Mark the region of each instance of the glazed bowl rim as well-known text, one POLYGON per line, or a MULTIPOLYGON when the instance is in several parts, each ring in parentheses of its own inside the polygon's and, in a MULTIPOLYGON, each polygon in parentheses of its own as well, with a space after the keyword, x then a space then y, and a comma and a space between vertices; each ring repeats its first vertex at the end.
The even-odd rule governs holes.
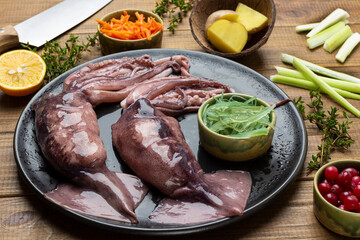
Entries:
MULTIPOLYGON (((202 117, 202 113, 205 106, 210 104, 208 103, 216 98, 218 98, 222 96, 227 96, 234 95, 246 97, 248 98, 255 97, 251 95, 239 93, 222 93, 224 94, 219 94, 210 98, 203 103, 201 105, 198 111, 197 116, 198 122, 202 127, 215 136, 231 140, 246 140, 251 139, 259 136, 247 137, 234 137, 221 134, 215 132, 208 128, 203 121, 202 117)), ((274 110, 272 110, 271 113, 272 119, 270 124, 267 128, 270 130, 275 128, 276 120, 276 115, 274 110)), ((270 107, 270 104, 269 104, 265 101, 257 97, 256 98, 256 100, 260 102, 263 106, 270 107)), ((269 134, 265 135, 259 135, 262 136, 268 136, 269 134)))

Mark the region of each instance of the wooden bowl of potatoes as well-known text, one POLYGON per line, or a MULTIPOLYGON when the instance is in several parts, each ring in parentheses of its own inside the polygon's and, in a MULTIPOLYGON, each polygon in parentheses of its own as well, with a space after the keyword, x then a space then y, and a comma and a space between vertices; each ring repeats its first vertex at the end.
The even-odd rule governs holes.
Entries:
POLYGON ((232 59, 240 58, 249 55, 257 50, 266 43, 269 38, 275 23, 276 13, 276 9, 273 0, 197 0, 194 5, 189 21, 192 34, 197 43, 207 52, 216 55, 232 59))

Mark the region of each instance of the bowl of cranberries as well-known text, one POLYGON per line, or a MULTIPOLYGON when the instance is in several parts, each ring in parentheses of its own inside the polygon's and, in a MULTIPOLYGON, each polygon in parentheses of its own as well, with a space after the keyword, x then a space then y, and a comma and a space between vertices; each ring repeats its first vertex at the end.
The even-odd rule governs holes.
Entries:
POLYGON ((314 199, 314 213, 318 220, 327 228, 339 234, 350 237, 360 237, 360 166, 360 160, 338 160, 329 163, 320 168, 317 172, 314 178, 314 191, 313 195, 314 199))

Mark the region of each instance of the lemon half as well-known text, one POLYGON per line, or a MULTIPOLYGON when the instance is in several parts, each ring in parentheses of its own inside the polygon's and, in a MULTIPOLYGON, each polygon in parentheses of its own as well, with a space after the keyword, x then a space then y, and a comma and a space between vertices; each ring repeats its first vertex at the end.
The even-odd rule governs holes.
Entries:
POLYGON ((46 70, 46 65, 43 59, 37 53, 27 50, 13 50, 15 51, 6 52, 0 56, 0 89, 8 95, 13 96, 25 96, 35 92, 39 89, 42 83, 45 76, 46 70))

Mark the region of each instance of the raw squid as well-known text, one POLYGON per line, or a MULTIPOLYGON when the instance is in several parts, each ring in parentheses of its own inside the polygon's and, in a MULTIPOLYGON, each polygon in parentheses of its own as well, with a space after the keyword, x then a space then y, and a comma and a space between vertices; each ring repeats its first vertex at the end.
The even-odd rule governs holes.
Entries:
POLYGON ((152 104, 164 113, 172 116, 197 111, 203 102, 212 97, 219 94, 223 93, 234 92, 226 85, 213 80, 192 76, 170 76, 168 77, 164 77, 148 80, 135 85, 127 92, 127 96, 121 103, 122 108, 125 109, 138 99, 143 98, 150 99, 152 104))
POLYGON ((249 173, 244 171, 219 171, 213 174, 204 174, 194 155, 185 140, 178 121, 174 118, 166 115, 152 105, 148 99, 143 98, 136 101, 124 111, 120 118, 112 127, 112 137, 113 143, 120 156, 139 177, 155 187, 169 197, 163 200, 154 211, 151 217, 154 221, 168 223, 190 223, 207 221, 235 215, 242 215, 251 189, 251 177, 249 173))
POLYGON ((92 63, 69 75, 64 82, 64 91, 72 91, 76 90, 84 92, 87 96, 90 103, 95 106, 105 102, 119 102, 126 97, 127 91, 123 91, 126 87, 130 87, 137 83, 153 78, 165 77, 173 73, 179 73, 188 74, 189 67, 188 62, 184 56, 175 56, 168 58, 160 59, 154 62, 149 55, 144 55, 137 58, 129 58, 125 57, 120 59, 111 59, 96 63, 92 63))
POLYGON ((70 185, 61 185, 52 192, 45 194, 45 197, 69 209, 90 215, 101 217, 127 222, 136 223, 137 221, 134 210, 147 192, 147 188, 139 178, 133 178, 109 171, 105 164, 106 156, 105 148, 99 134, 99 128, 96 115, 91 104, 87 100, 85 95, 79 91, 73 92, 64 92, 58 95, 46 94, 34 104, 35 116, 35 125, 36 135, 40 146, 43 153, 46 158, 56 170, 66 177, 78 187, 70 185), (106 207, 102 210, 98 209, 97 205, 106 207), (129 181, 132 186, 127 186, 129 181))
POLYGON ((43 154, 55 169, 70 180, 69 183, 60 184, 56 189, 45 194, 46 198, 66 208, 89 215, 125 222, 136 223, 137 219, 134 210, 142 200, 148 189, 142 180, 152 184, 171 198, 163 200, 152 216, 154 221, 163 222, 177 221, 181 218, 188 218, 187 214, 178 214, 179 206, 187 212, 197 212, 196 216, 184 221, 188 223, 192 221, 204 221, 242 214, 251 187, 251 178, 247 172, 237 171, 220 171, 214 174, 204 174, 185 141, 178 123, 174 118, 165 116, 161 111, 170 115, 177 115, 191 111, 196 111, 203 101, 216 94, 232 91, 228 86, 215 81, 192 76, 188 73, 190 66, 187 58, 179 55, 153 61, 150 56, 145 55, 137 58, 112 59, 90 64, 71 74, 65 79, 63 92, 57 95, 46 94, 34 104, 36 135, 43 154), (123 100, 124 109, 134 102, 119 121, 125 124, 113 124, 113 136, 114 144, 125 160, 138 176, 112 172, 105 165, 106 155, 105 148, 99 134, 99 128, 93 107, 105 102, 119 102, 123 100), (148 100, 136 100, 144 97, 150 99, 157 109, 155 110, 148 100), (169 76, 174 73, 179 76, 169 76), (199 204, 202 210, 198 212, 199 204), (239 181, 243 184, 234 184, 239 181))
POLYGON ((125 222, 137 223, 134 210, 142 200, 148 189, 138 177, 109 171, 105 164, 106 156, 105 148, 99 134, 99 128, 93 107, 104 102, 118 102, 128 95, 118 95, 118 91, 142 81, 152 78, 163 77, 175 72, 188 73, 189 67, 187 59, 182 56, 161 59, 155 62, 147 54, 138 58, 131 58, 111 59, 89 65, 75 72, 65 79, 63 92, 58 95, 46 94, 37 101, 33 107, 35 111, 35 129, 38 142, 45 157, 57 171, 69 179, 71 183, 61 184, 54 190, 45 194, 46 198, 66 208, 89 215, 125 222))
POLYGON ((153 61, 150 56, 146 55, 136 58, 126 58, 105 60, 97 63, 91 64, 71 74, 64 82, 64 91, 72 91, 76 90, 84 92, 91 104, 95 106, 105 102, 120 102, 124 109, 137 99, 145 97, 151 100, 152 104, 168 115, 179 115, 184 113, 197 111, 200 105, 205 101, 215 95, 225 92, 234 92, 228 86, 213 80, 192 76, 189 74, 189 61, 185 56, 177 55, 153 61), (179 74, 181 75, 169 76, 171 74, 179 74))

